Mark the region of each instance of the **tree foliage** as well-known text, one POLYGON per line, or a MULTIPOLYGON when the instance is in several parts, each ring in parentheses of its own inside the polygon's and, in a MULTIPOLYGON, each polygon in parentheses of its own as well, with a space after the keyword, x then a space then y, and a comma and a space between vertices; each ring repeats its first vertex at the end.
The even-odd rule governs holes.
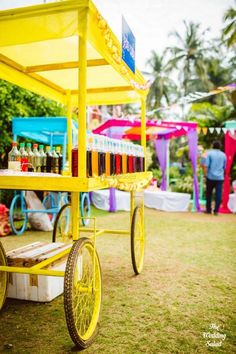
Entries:
POLYGON ((60 116, 65 115, 64 108, 59 104, 53 101, 44 98, 26 90, 2 80, 0 80, 0 150, 0 167, 6 167, 7 161, 7 154, 10 149, 11 145, 12 137, 12 117, 24 117, 28 116, 30 117, 53 116, 60 116))

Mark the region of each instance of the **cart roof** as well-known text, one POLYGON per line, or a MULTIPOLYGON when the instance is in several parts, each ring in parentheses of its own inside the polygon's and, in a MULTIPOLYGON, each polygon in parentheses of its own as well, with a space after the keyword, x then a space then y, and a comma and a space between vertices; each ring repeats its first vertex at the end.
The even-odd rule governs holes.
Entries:
POLYGON ((133 73, 122 59, 122 49, 120 43, 94 5, 90 0, 66 0, 58 2, 15 9, 0 11, 0 78, 25 88, 46 97, 65 104, 67 92, 71 92, 73 105, 78 105, 78 84, 79 36, 84 37, 87 32, 87 105, 102 104, 114 104, 136 102, 148 93, 148 86, 141 73, 137 70, 133 73))

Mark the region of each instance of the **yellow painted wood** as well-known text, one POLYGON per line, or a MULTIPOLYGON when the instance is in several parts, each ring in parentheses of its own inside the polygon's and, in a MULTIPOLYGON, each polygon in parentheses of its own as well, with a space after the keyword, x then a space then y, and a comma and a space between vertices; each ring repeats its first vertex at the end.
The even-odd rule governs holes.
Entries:
POLYGON ((142 97, 141 100, 141 144, 144 150, 145 164, 144 168, 146 171, 146 101, 144 97, 142 97))
MULTIPOLYGON (((104 229, 102 230, 96 230, 96 236, 98 235, 97 232, 99 231, 101 233, 100 231, 102 231, 102 233, 107 234, 130 234, 130 231, 128 230, 118 230, 104 229)), ((87 228, 87 227, 85 228, 80 228, 80 232, 92 232, 95 230, 91 228, 87 228)))
POLYGON ((130 231, 131 229, 132 220, 134 209, 134 193, 132 190, 130 193, 130 231))
POLYGON ((112 187, 117 187, 121 190, 129 191, 129 188, 138 189, 138 185, 140 182, 143 187, 148 184, 152 177, 152 172, 148 171, 144 172, 114 176, 105 177, 89 178, 85 178, 65 176, 55 175, 55 177, 50 173, 51 177, 44 177, 34 176, 34 173, 29 174, 25 173, 21 173, 21 175, 17 176, 12 175, 4 176, 0 175, 0 189, 29 190, 59 191, 78 192, 85 192, 112 187))
POLYGON ((5 271, 9 273, 13 273, 30 274, 38 275, 53 276, 64 277, 64 271, 53 270, 47 269, 35 269, 24 267, 3 266, 2 266, 0 266, 0 271, 5 271))
POLYGON ((78 240, 79 236, 79 198, 79 193, 77 192, 72 192, 71 195, 71 201, 72 219, 72 236, 73 240, 78 240))
POLYGON ((86 98, 87 76, 87 42, 86 44, 87 38, 87 12, 84 19, 85 23, 83 37, 81 36, 78 37, 79 43, 79 68, 78 75, 79 73, 78 82, 78 88, 79 94, 78 101, 79 99, 78 125, 79 129, 78 136, 78 160, 79 158, 78 167, 78 177, 86 177, 86 167, 87 163, 86 148, 86 98))
MULTIPOLYGON (((44 71, 48 71, 65 69, 78 68, 79 66, 79 62, 77 61, 72 61, 70 62, 66 62, 49 64, 37 65, 33 66, 29 66, 25 67, 24 71, 28 73, 39 72, 44 71)), ((108 65, 107 61, 104 59, 90 59, 92 60, 87 60, 87 65, 88 67, 92 67, 99 66, 108 65)))
POLYGON ((36 264, 37 265, 32 266, 31 269, 41 269, 45 267, 62 258, 67 255, 70 251, 70 248, 67 249, 41 262, 36 264))

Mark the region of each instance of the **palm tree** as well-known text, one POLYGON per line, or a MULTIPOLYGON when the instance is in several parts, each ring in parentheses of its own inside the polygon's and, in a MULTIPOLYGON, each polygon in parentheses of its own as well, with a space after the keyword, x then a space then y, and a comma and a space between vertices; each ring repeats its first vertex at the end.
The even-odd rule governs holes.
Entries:
POLYGON ((166 103, 169 104, 171 95, 175 90, 176 87, 173 81, 167 75, 164 56, 158 54, 152 49, 150 58, 145 65, 151 70, 148 72, 144 72, 144 75, 148 75, 150 77, 152 82, 147 99, 147 105, 148 109, 152 110, 157 108, 161 106, 161 102, 165 99, 166 103))
POLYGON ((200 24, 196 24, 192 22, 186 23, 188 22, 184 21, 185 33, 183 37, 176 31, 169 34, 175 37, 179 41, 179 46, 169 47, 167 48, 166 52, 170 54, 171 56, 167 66, 168 70, 178 69, 180 73, 179 78, 185 95, 193 91, 193 87, 198 90, 209 89, 209 84, 205 62, 205 53, 210 49, 205 46, 205 33, 209 30, 207 29, 201 32, 200 31, 200 24))
POLYGON ((223 38, 225 38, 228 47, 232 47, 236 45, 236 9, 232 7, 225 12, 224 17, 224 21, 227 22, 228 22, 226 26, 223 30, 223 38))

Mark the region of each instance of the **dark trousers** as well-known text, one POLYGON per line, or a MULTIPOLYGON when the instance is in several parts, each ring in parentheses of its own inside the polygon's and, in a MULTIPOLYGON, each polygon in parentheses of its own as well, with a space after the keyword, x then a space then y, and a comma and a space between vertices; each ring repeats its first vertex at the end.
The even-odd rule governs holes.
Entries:
POLYGON ((211 213, 211 209, 212 193, 214 188, 215 190, 215 205, 214 212, 217 213, 219 209, 221 201, 222 193, 222 187, 223 181, 221 180, 211 180, 207 178, 206 185, 206 208, 207 212, 211 213))

